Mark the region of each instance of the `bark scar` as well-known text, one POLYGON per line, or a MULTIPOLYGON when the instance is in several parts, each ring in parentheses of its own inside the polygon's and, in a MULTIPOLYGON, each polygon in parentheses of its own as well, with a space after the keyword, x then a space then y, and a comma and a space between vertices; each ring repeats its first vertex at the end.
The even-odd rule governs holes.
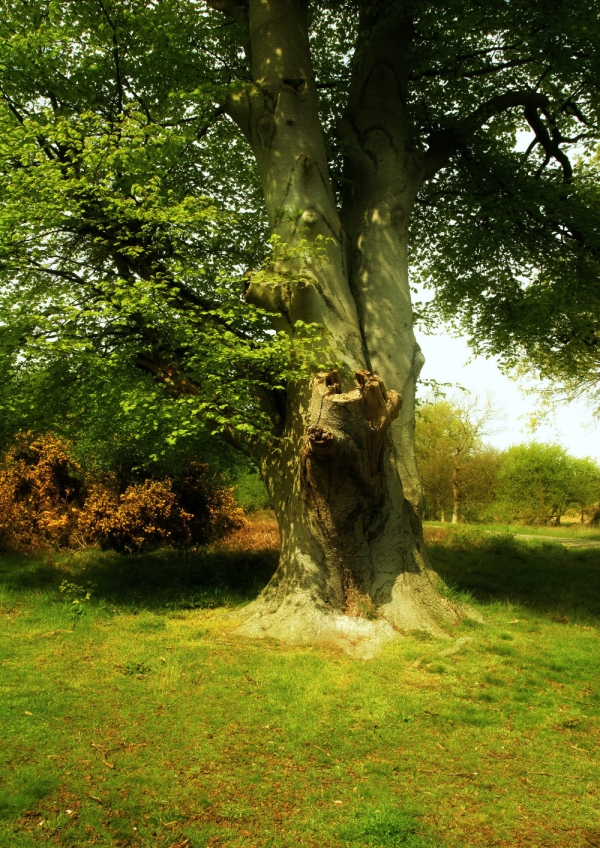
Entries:
POLYGON ((332 456, 335 449, 335 438, 332 432, 320 426, 309 426, 307 434, 306 452, 322 458, 332 456))
POLYGON ((384 493, 383 454, 386 435, 391 423, 398 415, 403 400, 396 391, 386 389, 381 379, 367 370, 356 372, 356 385, 350 391, 342 392, 340 375, 335 371, 319 374, 314 378, 308 425, 305 433, 301 467, 301 483, 304 496, 328 551, 328 564, 333 581, 342 588, 354 586, 358 592, 369 581, 366 572, 370 567, 365 561, 365 540, 377 537, 384 525, 381 520, 384 493))

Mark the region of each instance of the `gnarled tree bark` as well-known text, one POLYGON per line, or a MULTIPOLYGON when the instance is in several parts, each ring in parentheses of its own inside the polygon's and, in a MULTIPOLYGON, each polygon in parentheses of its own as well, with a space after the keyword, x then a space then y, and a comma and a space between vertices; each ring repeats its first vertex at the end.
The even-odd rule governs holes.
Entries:
MULTIPOLYGON (((411 24, 399 4, 380 3, 380 12, 364 12, 347 113, 341 127, 346 159, 347 190, 340 215, 330 180, 309 45, 306 4, 300 0, 250 0, 246 6, 253 82, 229 98, 227 109, 245 135, 256 159, 271 228, 287 245, 321 236, 327 255, 302 267, 280 261, 273 270, 289 283, 250 285, 246 297, 274 314, 276 326, 292 332, 296 320, 324 325, 329 345, 340 366, 339 372, 315 376, 312 386, 288 386, 284 428, 277 443, 260 453, 259 462, 277 514, 282 540, 281 562, 272 580, 251 608, 241 631, 247 635, 276 637, 291 643, 334 641, 363 656, 370 655, 378 644, 404 630, 423 629, 439 633, 460 615, 438 592, 439 579, 426 563, 419 515, 420 487, 414 456, 414 387, 423 359, 414 338, 407 265, 407 228, 414 199, 424 173, 423 157, 412 143, 405 100, 411 41, 411 24), (295 284, 299 272, 308 283, 295 284)), ((227 10, 228 3, 215 0, 212 4, 227 10)), ((239 20, 241 3, 231 6, 239 20)))
POLYGON ((404 495, 389 433, 403 402, 398 392, 386 390, 380 378, 363 369, 356 374, 354 388, 342 392, 338 372, 316 375, 310 392, 292 399, 288 423, 291 429, 281 454, 264 457, 263 472, 271 493, 282 536, 281 560, 276 574, 251 609, 251 615, 240 630, 246 635, 275 637, 296 645, 320 641, 336 643, 352 654, 369 658, 383 642, 397 637, 398 631, 425 630, 442 636, 445 626, 457 620, 459 611, 439 594, 439 578, 428 566, 424 552, 420 520, 412 503, 404 495))

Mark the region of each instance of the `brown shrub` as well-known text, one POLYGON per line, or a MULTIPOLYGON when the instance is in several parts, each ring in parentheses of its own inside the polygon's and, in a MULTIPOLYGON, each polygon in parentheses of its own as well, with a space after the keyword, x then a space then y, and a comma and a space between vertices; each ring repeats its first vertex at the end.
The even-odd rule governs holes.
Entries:
POLYGON ((193 516, 182 509, 173 490, 171 480, 155 481, 150 480, 142 483, 130 485, 120 497, 105 486, 97 484, 91 488, 79 517, 78 526, 81 536, 87 543, 98 544, 102 547, 129 553, 137 552, 164 544, 184 544, 191 540, 191 524, 193 516))
POLYGON ((232 488, 225 487, 219 479, 210 473, 208 466, 194 462, 187 464, 173 485, 179 503, 184 510, 191 515, 190 528, 190 540, 192 544, 205 544, 217 538, 221 538, 245 526, 246 522, 244 511, 235 502, 232 488))
POLYGON ((63 547, 69 544, 71 535, 77 523, 78 508, 83 496, 83 486, 79 476, 80 470, 72 461, 68 454, 69 444, 51 435, 35 438, 30 434, 23 434, 17 437, 15 445, 5 453, 0 466, 0 543, 21 551, 47 547, 63 547))
POLYGON ((120 495, 116 479, 109 477, 84 487, 80 469, 69 457, 69 444, 51 435, 34 439, 29 433, 17 437, 15 446, 6 452, 0 466, 0 543, 21 551, 45 547, 56 548, 94 544, 124 552, 137 552, 161 545, 205 544, 243 527, 245 523, 244 511, 235 503, 232 489, 226 487, 200 463, 190 463, 175 484, 169 480, 151 480, 131 485, 120 495))
POLYGON ((345 614, 350 617, 358 617, 370 620, 375 620, 380 617, 380 613, 374 601, 357 587, 352 575, 346 574, 346 582, 345 593, 346 601, 344 609, 345 614))

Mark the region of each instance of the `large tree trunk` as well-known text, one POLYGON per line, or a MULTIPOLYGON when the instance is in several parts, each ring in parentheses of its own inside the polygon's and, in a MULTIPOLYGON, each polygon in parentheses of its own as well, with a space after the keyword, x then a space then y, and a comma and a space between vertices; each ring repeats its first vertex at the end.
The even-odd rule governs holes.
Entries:
POLYGON ((420 486, 414 458, 414 390, 422 358, 413 334, 407 263, 407 224, 422 170, 419 157, 410 152, 403 98, 396 75, 398 45, 389 37, 382 46, 384 56, 374 64, 372 43, 357 66, 345 129, 349 190, 340 219, 330 181, 309 49, 305 4, 300 0, 249 0, 253 84, 229 100, 229 112, 243 130, 256 157, 271 227, 288 244, 324 237, 327 255, 316 262, 283 259, 274 266, 278 283, 249 285, 247 299, 274 313, 276 326, 292 331, 296 320, 316 322, 327 328, 329 345, 340 366, 339 373, 317 375, 312 386, 292 386, 288 392, 283 432, 274 448, 259 458, 280 525, 283 550, 278 571, 252 609, 241 631, 249 635, 277 637, 291 643, 334 641, 364 656, 400 630, 424 629, 439 633, 458 613, 436 590, 438 579, 425 562, 420 522, 420 486), (300 272, 311 284, 297 283, 300 272))
POLYGON ((382 642, 396 637, 397 631, 426 630, 441 636, 444 626, 457 620, 457 611, 438 594, 439 577, 426 565, 420 522, 413 505, 405 498, 387 430, 400 411, 401 398, 394 390, 387 391, 379 378, 365 371, 357 372, 355 388, 342 392, 336 372, 316 376, 310 398, 300 395, 292 400, 289 435, 284 452, 264 459, 264 470, 281 530, 282 550, 278 571, 251 610, 252 615, 241 630, 246 635, 275 637, 294 644, 324 641, 340 644, 344 649, 361 657, 371 656, 382 642))
POLYGON ((422 489, 415 459, 415 387, 424 359, 413 332, 413 316, 408 271, 408 227, 415 198, 423 176, 422 155, 414 147, 406 105, 407 87, 411 56, 412 28, 401 2, 391 3, 365 3, 362 10, 348 106, 340 127, 345 154, 345 192, 341 218, 350 244, 350 285, 356 301, 368 368, 401 393, 404 400, 401 412, 391 431, 392 450, 401 476, 405 495, 422 513, 422 489))

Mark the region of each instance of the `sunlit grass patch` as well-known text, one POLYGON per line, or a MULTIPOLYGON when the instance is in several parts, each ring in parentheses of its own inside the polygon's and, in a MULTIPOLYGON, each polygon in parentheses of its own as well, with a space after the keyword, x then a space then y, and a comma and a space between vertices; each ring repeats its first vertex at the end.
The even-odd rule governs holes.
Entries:
POLYGON ((600 652, 596 596, 598 563, 593 553, 516 544, 510 549, 464 539, 457 545, 434 545, 429 551, 457 597, 469 599, 484 621, 464 620, 448 641, 414 634, 388 645, 375 660, 361 663, 326 647, 289 648, 276 642, 246 641, 235 635, 242 605, 268 578, 272 551, 206 552, 204 561, 164 552, 151 558, 114 558, 97 552, 42 561, 3 560, 0 596, 0 721, 5 739, 0 755, 0 845, 5 848, 51 845, 131 845, 250 848, 254 846, 407 846, 411 848, 540 848, 585 848, 587 835, 600 830, 599 797, 600 688, 597 674, 600 652), (59 585, 64 580, 97 583, 88 606, 73 628, 59 585))
POLYGON ((557 544, 524 541, 508 534, 488 534, 480 529, 460 528, 455 531, 451 531, 443 537, 429 542, 428 549, 434 566, 444 578, 451 594, 457 597, 466 596, 489 604, 498 601, 503 604, 512 601, 538 610, 551 612, 557 620, 596 620, 600 615, 600 549, 569 549, 557 544))
POLYGON ((365 846, 373 846, 377 848, 434 848, 434 843, 419 834, 417 824, 413 813, 401 810, 397 810, 381 805, 383 809, 368 809, 357 813, 339 829, 339 834, 342 844, 365 846))
POLYGON ((491 524, 471 524, 461 523, 454 525, 448 522, 426 521, 424 525, 425 535, 429 541, 442 541, 452 533, 471 533, 473 538, 483 534, 512 535, 532 537, 538 536, 554 538, 558 541, 562 540, 571 541, 579 539, 585 542, 593 542, 600 541, 600 530, 597 526, 583 525, 576 523, 563 524, 559 526, 514 524, 509 523, 491 524))

